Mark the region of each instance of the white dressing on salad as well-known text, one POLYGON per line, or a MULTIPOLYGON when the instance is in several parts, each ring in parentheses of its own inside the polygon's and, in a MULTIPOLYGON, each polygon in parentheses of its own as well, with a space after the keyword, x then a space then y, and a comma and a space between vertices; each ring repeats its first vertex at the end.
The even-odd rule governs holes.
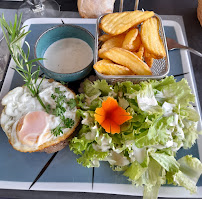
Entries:
POLYGON ((137 95, 137 100, 139 108, 144 111, 149 111, 151 106, 156 106, 158 105, 157 101, 154 96, 149 97, 147 96, 143 96, 137 95))
POLYGON ((104 143, 101 145, 100 145, 93 143, 92 145, 94 150, 99 151, 106 152, 110 149, 110 145, 108 143, 104 143))
POLYGON ((162 92, 157 90, 155 96, 156 100, 159 102, 163 103, 164 99, 164 96, 162 92))
POLYGON ((173 126, 177 126, 178 124, 178 118, 179 118, 178 114, 174 113, 174 118, 173 122, 172 122, 168 125, 173 126))
POLYGON ((124 166, 128 165, 130 163, 128 159, 121 153, 117 153, 113 151, 112 151, 108 157, 106 158, 107 160, 111 165, 124 166))
POLYGON ((92 127, 91 126, 91 131, 88 132, 84 134, 85 138, 88 140, 95 140, 96 137, 98 133, 98 129, 96 125, 92 127))
POLYGON ((124 149, 124 147, 120 148, 115 148, 113 144, 112 149, 112 150, 116 152, 117 153, 121 153, 124 149))
POLYGON ((95 131, 91 131, 85 134, 85 138, 88 140, 94 140, 96 136, 96 132, 95 131))
POLYGON ((98 159, 94 159, 90 162, 92 162, 92 166, 95 167, 99 167, 100 165, 99 160, 98 159))
POLYGON ((86 102, 88 106, 90 106, 92 101, 96 99, 98 96, 99 98, 100 93, 97 93, 97 94, 90 97, 89 98, 86 94, 86 102))
POLYGON ((112 141, 112 139, 109 135, 108 137, 108 134, 103 134, 101 135, 97 134, 95 139, 97 143, 96 145, 94 142, 93 146, 94 150, 98 151, 107 152, 111 147, 110 145, 112 141))
POLYGON ((140 109, 147 112, 151 112, 155 111, 155 109, 156 107, 161 108, 158 105, 158 103, 154 95, 154 93, 151 85, 148 85, 145 89, 137 94, 137 102, 140 109))
POLYGON ((175 106, 175 105, 170 103, 164 102, 162 106, 163 112, 165 117, 168 117, 173 114, 173 109, 175 106))
POLYGON ((173 140, 169 140, 167 143, 166 141, 165 148, 169 148, 169 147, 173 146, 173 140))
POLYGON ((129 156, 133 162, 134 161, 136 160, 140 163, 142 163, 144 161, 146 154, 146 149, 144 148, 137 148, 134 143, 132 146, 132 150, 130 154, 129 152, 129 156))
POLYGON ((176 152, 177 151, 184 145, 181 143, 180 142, 180 146, 178 143, 174 142, 173 141, 172 151, 176 152), (178 147, 178 145, 179 145, 179 146, 178 147))
POLYGON ((180 126, 178 124, 177 127, 177 133, 175 135, 179 137, 181 140, 184 139, 185 135, 184 137, 184 132, 180 126))
POLYGON ((129 141, 126 142, 126 147, 129 148, 130 152, 129 150, 129 157, 130 157, 132 162, 136 160, 140 163, 142 163, 144 161, 146 154, 146 149, 144 148, 137 148, 133 140, 129 141))
POLYGON ((87 125, 89 126, 93 121, 94 123, 94 118, 90 116, 91 115, 87 112, 84 113, 85 118, 81 121, 82 124, 87 125))

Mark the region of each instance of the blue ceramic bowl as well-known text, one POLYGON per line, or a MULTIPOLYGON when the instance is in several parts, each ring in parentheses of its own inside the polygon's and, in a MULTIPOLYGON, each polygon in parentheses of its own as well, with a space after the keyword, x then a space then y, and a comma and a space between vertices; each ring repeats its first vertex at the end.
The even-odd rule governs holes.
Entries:
MULTIPOLYGON (((46 51, 50 45, 59 40, 67 38, 77 38, 82 40, 86 42, 91 48, 94 53, 94 37, 90 32, 83 28, 75 25, 60 25, 49 29, 42 34, 38 39, 35 45, 34 52, 35 58, 43 58, 46 51)), ((37 61, 40 66, 41 66, 41 70, 49 77, 59 81, 69 82, 78 80, 83 78, 87 75, 88 75, 92 68, 93 62, 93 61, 83 69, 77 72, 71 73, 58 73, 44 67, 43 60, 37 61)))

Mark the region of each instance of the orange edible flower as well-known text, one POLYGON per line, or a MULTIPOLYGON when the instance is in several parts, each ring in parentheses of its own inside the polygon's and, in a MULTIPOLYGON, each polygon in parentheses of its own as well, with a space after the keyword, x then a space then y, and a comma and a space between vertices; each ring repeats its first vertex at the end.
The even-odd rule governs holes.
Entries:
POLYGON ((120 133, 120 125, 129 120, 133 117, 129 115, 131 114, 127 112, 126 111, 126 110, 119 106, 117 102, 114 98, 110 97, 108 97, 107 100, 102 102, 102 107, 100 108, 96 108, 94 116, 96 121, 104 128, 106 132, 114 134, 116 133, 120 133))

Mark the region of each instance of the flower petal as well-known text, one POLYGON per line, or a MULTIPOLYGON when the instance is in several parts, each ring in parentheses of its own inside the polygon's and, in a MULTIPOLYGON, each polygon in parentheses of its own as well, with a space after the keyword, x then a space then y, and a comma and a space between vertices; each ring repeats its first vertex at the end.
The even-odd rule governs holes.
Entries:
POLYGON ((110 112, 117 108, 119 106, 117 102, 114 98, 110 97, 108 97, 107 100, 102 102, 102 107, 105 111, 110 112))
POLYGON ((126 110, 119 106, 117 102, 114 98, 110 97, 108 97, 107 100, 102 102, 102 107, 95 110, 95 112, 94 116, 96 121, 104 128, 107 133, 113 133, 111 134, 120 133, 120 125, 129 120, 133 117, 127 112, 126 111, 126 110))
POLYGON ((132 119, 132 116, 130 116, 130 113, 126 112, 126 110, 121 107, 117 107, 111 114, 111 118, 116 124, 120 125, 129 120, 132 119))
POLYGON ((95 120, 101 125, 105 119, 105 117, 101 115, 95 114, 94 113, 95 120))
POLYGON ((104 116, 105 118, 105 114, 106 114, 104 109, 102 107, 100 108, 96 108, 95 113, 101 116, 104 116))
POLYGON ((116 124, 115 122, 111 120, 110 122, 111 128, 110 132, 113 134, 118 133, 120 133, 120 125, 116 124))
POLYGON ((94 116, 96 121, 100 124, 102 124, 102 123, 105 119, 105 115, 106 115, 105 111, 102 107, 100 108, 96 108, 94 116))
POLYGON ((109 119, 107 119, 101 124, 103 128, 104 128, 107 133, 113 133, 111 134, 120 133, 120 126, 113 121, 109 119))
POLYGON ((109 119, 105 119, 102 123, 101 125, 105 130, 107 133, 110 133, 111 128, 111 124, 109 119))

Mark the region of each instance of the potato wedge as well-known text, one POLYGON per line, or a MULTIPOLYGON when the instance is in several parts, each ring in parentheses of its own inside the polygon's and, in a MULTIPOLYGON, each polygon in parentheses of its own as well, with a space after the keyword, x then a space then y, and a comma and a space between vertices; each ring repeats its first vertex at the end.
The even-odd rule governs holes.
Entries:
POLYGON ((144 53, 144 60, 150 68, 152 67, 154 59, 154 56, 151 54, 146 51, 148 50, 145 50, 144 53))
POLYGON ((127 50, 133 51, 131 50, 134 50, 135 52, 133 42, 135 41, 138 35, 139 31, 137 28, 134 28, 130 30, 126 35, 123 42, 122 47, 123 48, 127 50))
POLYGON ((115 36, 103 43, 102 47, 101 48, 98 52, 99 57, 101 58, 105 58, 103 54, 103 52, 106 52, 104 51, 111 49, 109 48, 118 47, 122 47, 123 42, 125 37, 125 34, 123 34, 115 36))
POLYGON ((146 50, 144 52, 144 57, 148 57, 156 59, 158 59, 158 57, 150 53, 146 50))
POLYGON ((106 15, 102 18, 100 26, 102 30, 109 34, 116 35, 120 34, 124 32, 132 27, 139 25, 139 24, 153 16, 154 16, 154 12, 152 11, 144 11, 135 10, 137 11, 127 12, 117 13, 113 13, 106 15))
POLYGON ((140 31, 141 37, 141 39, 143 44, 145 48, 148 52, 149 53, 153 54, 156 58, 160 59, 166 56, 166 52, 163 43, 159 34, 159 22, 157 18, 156 17, 152 17, 152 18, 146 20, 141 27, 141 33, 140 31))
POLYGON ((150 53, 146 50, 144 52, 144 57, 152 57, 152 54, 150 53))
POLYGON ((154 58, 150 57, 145 57, 144 59, 148 66, 151 68, 153 64, 154 58))
POLYGON ((140 34, 138 34, 134 42, 133 43, 133 51, 137 51, 140 47, 141 43, 142 45, 141 38, 140 34))
POLYGON ((105 34, 101 35, 98 39, 99 41, 103 41, 104 42, 112 38, 113 36, 112 35, 105 34))
POLYGON ((141 43, 139 50, 136 52, 133 53, 138 56, 141 60, 143 60, 144 48, 144 47, 141 43))
POLYGON ((134 74, 139 75, 152 75, 152 73, 150 69, 147 65, 146 63, 145 63, 137 56, 133 53, 127 50, 120 48, 114 47, 103 53, 105 57, 109 59, 118 64, 125 66, 131 70, 134 74))
POLYGON ((116 64, 115 65, 112 61, 108 60, 101 60, 97 62, 93 65, 94 69, 100 73, 104 74, 105 75, 133 75, 133 72, 127 68, 127 67, 116 64))

